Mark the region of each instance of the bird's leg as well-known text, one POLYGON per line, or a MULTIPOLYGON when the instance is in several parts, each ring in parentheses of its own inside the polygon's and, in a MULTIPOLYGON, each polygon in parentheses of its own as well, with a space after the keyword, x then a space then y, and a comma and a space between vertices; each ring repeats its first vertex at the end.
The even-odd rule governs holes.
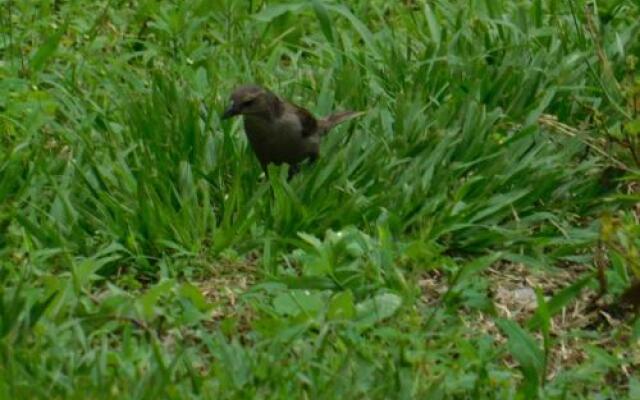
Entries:
POLYGON ((290 164, 289 167, 287 180, 290 181, 293 177, 296 174, 300 171, 300 167, 299 164, 290 164))
POLYGON ((260 164, 262 169, 264 173, 265 180, 267 181, 269 180, 268 165, 268 164, 261 161, 260 164))
MULTIPOLYGON (((299 172, 300 172, 301 167, 299 163, 294 164, 289 164, 288 179, 289 182, 293 177, 295 175, 299 172)), ((318 154, 316 153, 309 153, 307 157, 308 159, 308 163, 311 164, 315 163, 318 158, 318 154)))
POLYGON ((308 157, 309 163, 309 164, 313 164, 317 161, 318 157, 318 154, 316 153, 309 153, 308 157))

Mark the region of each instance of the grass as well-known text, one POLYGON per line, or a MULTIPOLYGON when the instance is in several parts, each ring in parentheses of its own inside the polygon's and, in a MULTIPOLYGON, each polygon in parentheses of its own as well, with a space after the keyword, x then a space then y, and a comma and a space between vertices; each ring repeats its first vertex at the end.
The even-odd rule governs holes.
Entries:
POLYGON ((629 287, 639 278, 640 74, 640 9, 635 1, 369 1, 96 1, 0 0, 0 398, 129 398, 133 399, 298 398, 638 398, 640 391, 637 314, 618 310, 634 305, 629 287), (220 121, 231 88, 243 82, 257 82, 323 116, 335 108, 365 110, 366 115, 333 131, 323 144, 321 159, 288 182, 284 166, 264 177, 237 121, 220 121), (524 304, 514 293, 529 295, 524 304))

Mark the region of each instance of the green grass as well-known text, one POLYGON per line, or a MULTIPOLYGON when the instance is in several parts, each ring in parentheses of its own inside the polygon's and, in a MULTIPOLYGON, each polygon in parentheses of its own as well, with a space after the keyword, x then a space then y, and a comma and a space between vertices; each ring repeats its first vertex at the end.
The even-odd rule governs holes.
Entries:
POLYGON ((627 314, 614 326, 602 322, 559 328, 553 318, 598 289, 598 257, 604 258, 609 302, 614 302, 639 274, 640 225, 637 216, 640 139, 640 6, 632 0, 586 1, 250 1, 0 0, 0 398, 86 399, 368 398, 639 398, 639 323, 627 314), (333 131, 323 144, 321 159, 288 182, 286 168, 273 168, 265 179, 238 122, 219 119, 233 86, 255 81, 323 116, 335 108, 367 111, 362 117, 333 131), (581 272, 553 287, 537 286, 538 306, 527 318, 511 318, 496 308, 493 294, 501 281, 488 269, 510 271, 508 265, 522 265, 533 274, 553 280, 557 273, 577 267, 581 272), (580 357, 561 361, 557 355, 567 342, 580 357), (434 279, 442 291, 426 291, 423 280, 434 279))

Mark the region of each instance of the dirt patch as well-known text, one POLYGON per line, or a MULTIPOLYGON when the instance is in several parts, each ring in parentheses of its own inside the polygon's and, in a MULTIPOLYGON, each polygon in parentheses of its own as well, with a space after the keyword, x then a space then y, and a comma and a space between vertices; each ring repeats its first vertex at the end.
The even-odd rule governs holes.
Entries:
MULTIPOLYGON (((563 370, 580 365, 590 357, 587 348, 596 347, 616 356, 624 351, 632 362, 621 366, 613 375, 616 381, 627 382, 633 370, 638 368, 640 363, 640 342, 632 343, 631 327, 626 321, 605 311, 603 299, 599 299, 596 292, 587 288, 550 320, 550 335, 553 342, 548 356, 547 379, 552 379, 563 370)), ((515 263, 499 263, 485 271, 484 278, 489 280, 490 296, 498 316, 516 321, 524 327, 538 308, 536 291, 539 290, 547 301, 564 288, 584 277, 588 269, 582 266, 574 265, 559 269, 540 271, 515 263)), ((463 309, 462 318, 469 330, 493 336, 498 343, 506 343, 506 338, 497 327, 492 316, 471 310, 466 316, 463 309)), ((448 289, 446 278, 441 272, 431 272, 418 282, 423 292, 423 300, 432 306, 436 305, 448 289)), ((503 362, 513 367, 517 365, 511 357, 506 357, 503 362)), ((534 336, 542 343, 542 335, 536 332, 534 336)))

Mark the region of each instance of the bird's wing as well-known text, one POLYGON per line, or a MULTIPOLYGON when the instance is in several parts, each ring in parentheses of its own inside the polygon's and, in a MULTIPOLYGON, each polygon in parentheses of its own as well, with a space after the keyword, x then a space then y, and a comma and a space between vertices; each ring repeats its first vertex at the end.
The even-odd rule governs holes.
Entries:
POLYGON ((302 128, 302 136, 307 137, 315 134, 318 128, 318 122, 316 118, 307 110, 301 107, 292 104, 294 110, 300 121, 302 128))

